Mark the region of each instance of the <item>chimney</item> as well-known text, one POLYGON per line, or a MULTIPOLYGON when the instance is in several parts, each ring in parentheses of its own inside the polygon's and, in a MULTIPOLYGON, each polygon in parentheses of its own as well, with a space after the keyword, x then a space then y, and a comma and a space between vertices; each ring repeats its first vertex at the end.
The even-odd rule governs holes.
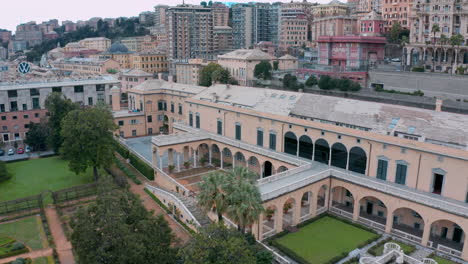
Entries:
POLYGON ((169 83, 173 83, 173 76, 171 75, 168 76, 168 81, 169 83))
POLYGON ((120 88, 119 88, 115 86, 111 88, 110 93, 111 91, 112 105, 112 109, 113 111, 117 111, 121 110, 120 105, 120 101, 121 95, 120 88))
POLYGON ((442 111, 442 107, 443 101, 440 99, 436 99, 436 106, 435 110, 436 112, 440 112, 442 111))
POLYGON ((162 73, 158 73, 158 78, 159 80, 163 80, 163 74, 162 73))

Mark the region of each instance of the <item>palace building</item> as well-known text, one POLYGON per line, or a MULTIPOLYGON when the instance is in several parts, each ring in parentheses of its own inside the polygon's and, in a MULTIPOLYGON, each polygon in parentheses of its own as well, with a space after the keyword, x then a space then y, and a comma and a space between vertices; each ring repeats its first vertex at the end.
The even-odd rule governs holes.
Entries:
MULTIPOLYGON (((382 232, 438 251, 449 256, 468 261, 468 173, 468 119, 466 115, 443 112, 440 100, 433 110, 278 90, 217 84, 207 88, 158 80, 150 80, 128 90, 129 109, 121 109, 117 100, 112 100, 115 118, 123 144, 155 169, 155 180, 150 184, 161 193, 173 193, 191 199, 198 191, 196 183, 201 180, 199 176, 187 177, 191 170, 196 171, 202 167, 208 170, 220 170, 240 166, 246 167, 259 175, 256 184, 261 194, 263 205, 272 215, 262 215, 250 229, 259 241, 318 215, 327 212, 382 232), (149 134, 160 134, 152 137, 139 137, 149 134), (285 204, 292 208, 284 211, 285 204)), ((182 219, 190 225, 197 225, 197 220, 190 221, 191 213, 182 219)), ((114 87, 111 92, 113 97, 118 98, 120 91, 114 87)))

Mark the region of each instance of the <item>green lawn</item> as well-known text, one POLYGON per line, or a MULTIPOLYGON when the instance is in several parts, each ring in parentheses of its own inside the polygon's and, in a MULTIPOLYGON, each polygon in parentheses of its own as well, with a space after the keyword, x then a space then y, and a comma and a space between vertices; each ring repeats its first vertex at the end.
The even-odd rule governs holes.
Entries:
POLYGON ((393 240, 388 240, 390 241, 386 241, 383 243, 378 244, 368 250, 368 253, 373 254, 371 255, 379 256, 383 255, 384 248, 384 244, 387 243, 395 243, 399 245, 406 255, 408 255, 415 251, 417 249, 413 246, 399 241, 393 240))
POLYGON ((448 259, 437 256, 429 256, 429 258, 431 258, 435 260, 438 264, 459 264, 448 259))
POLYGON ((37 215, 32 217, 24 218, 16 221, 3 224, 0 224, 0 236, 7 236, 13 238, 29 247, 34 250, 42 249, 48 247, 48 242, 40 219, 37 215))
POLYGON ((296 232, 288 234, 276 240, 280 245, 287 248, 310 263, 317 264, 325 263, 335 257, 345 252, 349 252, 355 249, 360 244, 370 239, 378 237, 378 235, 352 225, 343 222, 334 218, 326 216, 315 221, 301 228, 296 232))
POLYGON ((28 196, 39 194, 44 191, 49 190, 54 191, 91 182, 93 181, 92 169, 90 169, 84 174, 78 176, 69 170, 67 162, 59 159, 58 157, 50 157, 48 158, 37 159, 17 162, 7 164, 7 168, 13 173, 13 177, 9 180, 0 184, 0 201, 11 200, 28 196))
POLYGON ((33 264, 52 264, 54 263, 53 258, 52 256, 47 256, 49 257, 43 257, 37 258, 33 260, 33 264))

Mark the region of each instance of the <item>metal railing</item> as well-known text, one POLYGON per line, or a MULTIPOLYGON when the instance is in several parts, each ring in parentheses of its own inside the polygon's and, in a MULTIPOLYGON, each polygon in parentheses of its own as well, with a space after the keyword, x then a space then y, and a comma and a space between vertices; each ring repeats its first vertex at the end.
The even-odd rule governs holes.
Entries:
POLYGON ((172 204, 177 204, 177 207, 183 210, 196 225, 196 226, 200 227, 201 225, 191 212, 178 197, 171 193, 160 188, 150 185, 146 183, 145 185, 147 189, 157 196, 164 197, 166 198, 164 199, 170 200, 174 203, 172 204))
POLYGON ((271 176, 257 180, 257 185, 259 185, 267 183, 281 179, 297 173, 299 173, 308 170, 312 168, 312 164, 306 164, 299 167, 294 168, 286 171, 281 172, 271 176))

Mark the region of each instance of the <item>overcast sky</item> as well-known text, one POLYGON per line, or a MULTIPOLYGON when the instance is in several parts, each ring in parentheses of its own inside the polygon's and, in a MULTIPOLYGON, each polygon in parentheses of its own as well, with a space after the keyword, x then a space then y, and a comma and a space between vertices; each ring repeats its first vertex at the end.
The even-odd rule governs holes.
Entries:
MULTIPOLYGON (((0 6, 0 28, 15 31, 17 25, 25 22, 34 21, 38 23, 52 19, 58 19, 60 23, 64 20, 69 20, 73 21, 82 20, 86 20, 92 17, 111 17, 111 18, 123 16, 127 17, 132 16, 137 16, 140 12, 147 11, 152 11, 154 6, 158 4, 174 5, 181 4, 182 0, 178 1, 172 0, 132 0, 128 1, 116 0, 23 0, 19 2, 8 0, 0 0, 2 2, 0 6)), ((289 0, 259 0, 255 2, 289 2, 289 0)), ((201 0, 187 0, 184 2, 192 4, 199 4, 201 0)), ((309 2, 314 2, 325 3, 330 0, 309 0, 309 2)), ((236 1, 218 1, 221 2, 251 2, 248 0, 238 0, 236 1)))

